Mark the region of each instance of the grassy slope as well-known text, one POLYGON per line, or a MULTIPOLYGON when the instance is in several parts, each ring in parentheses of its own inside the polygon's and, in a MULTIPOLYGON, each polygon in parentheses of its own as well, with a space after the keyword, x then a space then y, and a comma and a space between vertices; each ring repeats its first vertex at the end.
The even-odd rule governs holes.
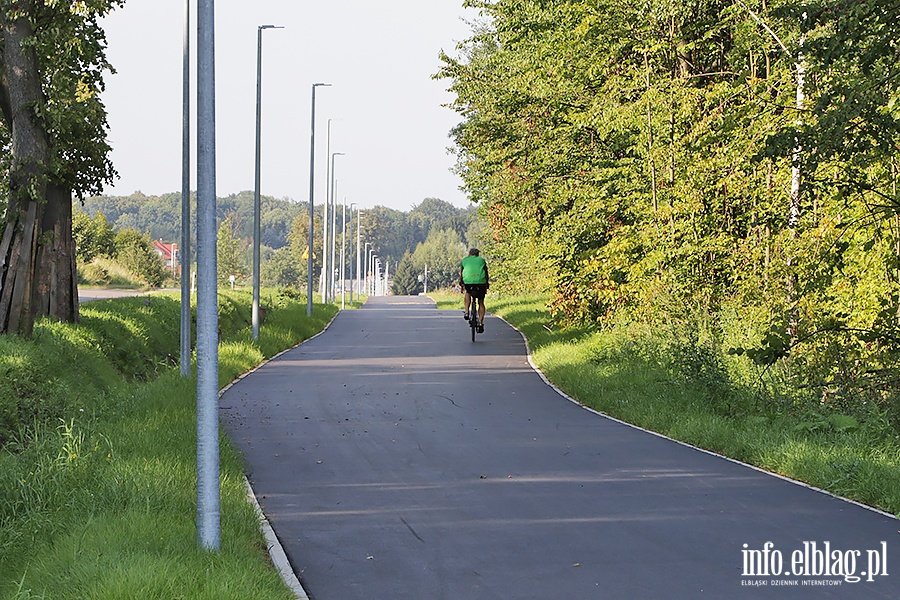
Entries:
MULTIPOLYGON (((228 599, 292 597, 270 565, 255 513, 246 500, 241 460, 224 435, 222 439, 222 552, 213 555, 197 549, 195 519, 196 381, 180 377, 171 357, 178 355, 178 300, 154 295, 148 307, 142 297, 103 301, 84 306, 81 326, 41 323, 34 341, 0 337, 0 369, 21 374, 17 389, 4 379, 0 393, 27 392, 31 400, 47 405, 0 452, 0 598, 88 598, 92 599, 157 598, 228 599)), ((220 381, 223 385, 268 357, 317 333, 336 314, 336 307, 316 305, 312 319, 307 319, 305 301, 263 293, 268 313, 258 344, 249 340, 249 292, 220 294, 220 381)))
MULTIPOLYGON (((813 432, 802 418, 785 416, 774 418, 754 413, 751 405, 722 411, 718 397, 730 393, 710 378, 680 378, 640 353, 630 350, 631 341, 620 332, 599 332, 584 328, 559 329, 553 326, 543 297, 522 297, 500 298, 488 296, 487 309, 515 325, 527 338, 535 362, 551 381, 579 402, 620 419, 671 437, 792 478, 895 514, 900 514, 900 439, 862 427, 849 432, 827 427, 813 432)), ((461 309, 459 294, 434 294, 440 308, 461 309)))

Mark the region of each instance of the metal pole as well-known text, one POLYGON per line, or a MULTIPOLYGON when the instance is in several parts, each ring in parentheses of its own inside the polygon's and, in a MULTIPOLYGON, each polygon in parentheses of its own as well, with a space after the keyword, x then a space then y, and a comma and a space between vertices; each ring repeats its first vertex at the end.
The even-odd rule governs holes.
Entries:
MULTIPOLYGON (((335 251, 336 245, 336 237, 337 227, 336 217, 337 213, 335 200, 336 192, 336 188, 338 181, 333 179, 332 187, 331 208, 332 221, 331 224, 330 249, 329 291, 329 298, 333 303, 336 299, 336 286, 335 277, 338 269, 335 251)), ((334 163, 332 163, 332 178, 334 178, 334 163)))
MULTIPOLYGON (((367 248, 365 255, 365 259, 364 278, 365 279, 364 286, 366 295, 370 295, 370 285, 369 281, 370 267, 371 261, 370 257, 372 250, 367 248)), ((366 246, 371 246, 371 243, 367 242, 366 246)))
POLYGON ((315 146, 315 109, 316 87, 322 86, 327 87, 331 85, 326 83, 313 83, 312 88, 311 118, 310 155, 310 170, 308 221, 308 233, 307 266, 308 270, 307 279, 307 316, 312 317, 312 293, 313 277, 312 273, 313 263, 313 249, 314 237, 313 233, 314 223, 314 218, 315 146))
POLYGON ((363 263, 364 268, 361 273, 363 281, 363 285, 359 288, 362 290, 365 289, 365 294, 368 295, 368 276, 369 254, 369 246, 371 245, 370 241, 365 243, 364 255, 365 259, 363 263))
POLYGON ((335 255, 336 234, 337 230, 335 197, 336 195, 336 189, 338 182, 334 177, 334 164, 332 161, 332 188, 330 204, 331 210, 331 231, 329 243, 330 253, 329 288, 329 300, 335 302, 335 273, 337 269, 337 263, 335 255))
POLYGON ((258 340, 259 336, 260 320, 259 308, 260 300, 260 247, 261 205, 260 191, 261 169, 261 114, 262 92, 262 34, 264 29, 282 28, 272 25, 259 25, 258 29, 257 70, 256 121, 255 152, 255 178, 254 201, 253 282, 252 311, 252 339, 258 340))
POLYGON ((191 372, 191 342, 190 237, 191 226, 190 193, 190 59, 190 0, 184 0, 183 46, 183 78, 182 151, 182 210, 181 253, 180 257, 181 275, 180 367, 180 374, 186 378, 191 372))
POLYGON ((254 217, 253 224, 253 236, 252 319, 252 339, 259 340, 259 283, 260 259, 260 229, 261 213, 260 200, 261 126, 261 87, 262 49, 262 33, 265 26, 258 26, 256 106, 255 157, 254 217))
MULTIPOLYGON (((341 308, 343 311, 345 307, 346 269, 345 271, 346 261, 345 253, 346 237, 346 197, 344 197, 342 205, 342 241, 340 253, 341 262, 340 269, 341 303, 341 308)), ((351 214, 352 212, 352 205, 351 207, 351 214)))
POLYGON ((361 207, 357 206, 357 228, 356 261, 356 286, 357 302, 360 298, 361 289, 360 284, 360 241, 361 207))
POLYGON ((323 224, 322 269, 320 280, 320 288, 323 304, 327 303, 327 285, 328 259, 327 248, 328 250, 328 226, 329 204, 331 193, 331 153, 330 149, 331 131, 331 124, 333 119, 328 119, 327 124, 326 165, 326 197, 323 203, 323 224))
MULTIPOLYGON (((330 247, 331 255, 329 263, 329 268, 326 275, 326 281, 328 285, 326 287, 328 301, 334 301, 334 272, 336 264, 335 255, 336 221, 336 212, 334 200, 335 192, 335 182, 334 178, 335 170, 335 157, 345 155, 341 152, 335 152, 331 154, 330 171, 330 195, 329 200, 330 204, 331 218, 330 239, 325 241, 330 242, 330 247)), ((328 251, 327 244, 324 251, 328 251)))
POLYGON ((374 276, 374 287, 373 294, 376 296, 382 295, 380 294, 381 264, 380 257, 375 257, 374 276))
MULTIPOLYGON (((353 244, 351 238, 349 262, 350 270, 350 275, 349 279, 350 283, 350 302, 353 302, 355 282, 354 270, 353 266, 352 253, 353 244)), ((353 207, 358 205, 355 203, 350 204, 351 223, 352 223, 353 211, 353 207)), ((352 230, 351 235, 352 237, 352 230)))
POLYGON ((373 296, 377 296, 378 265, 380 264, 379 257, 373 251, 372 258, 372 292, 373 296))
POLYGON ((197 107, 198 162, 197 169, 198 222, 197 361, 198 376, 197 381, 198 408, 197 423, 197 519, 198 541, 203 549, 215 551, 220 550, 220 498, 219 475, 218 394, 218 332, 216 264, 215 82, 214 27, 215 17, 214 0, 198 0, 197 107))

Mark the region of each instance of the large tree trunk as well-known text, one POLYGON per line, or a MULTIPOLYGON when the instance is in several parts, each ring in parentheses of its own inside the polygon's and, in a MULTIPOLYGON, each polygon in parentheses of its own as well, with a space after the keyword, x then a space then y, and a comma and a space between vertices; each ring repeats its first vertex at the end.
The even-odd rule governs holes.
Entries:
MULTIPOLYGON (((37 58, 28 38, 34 34, 28 18, 9 19, 8 10, 0 10, 0 107, 11 136, 11 164, 7 218, 0 241, 0 333, 15 333, 26 336, 32 333, 34 321, 37 316, 49 315, 66 320, 77 320, 77 295, 74 276, 74 247, 71 230, 71 195, 68 190, 51 183, 50 162, 50 141, 47 129, 40 121, 38 109, 45 104, 37 58)), ((17 8, 24 14, 33 13, 33 2, 22 1, 17 8)))
POLYGON ((37 268, 37 286, 35 302, 35 316, 45 316, 62 321, 73 322, 78 321, 77 281, 74 240, 72 234, 72 195, 70 190, 60 185, 50 184, 47 188, 47 201, 44 211, 41 236, 37 248, 36 260, 37 268))
POLYGON ((38 235, 38 222, 41 205, 35 201, 28 202, 24 210, 12 210, 12 199, 5 229, 0 247, 0 322, 0 333, 17 333, 28 337, 32 333, 35 314, 34 307, 35 275, 35 252, 38 235))
POLYGON ((35 316, 36 267, 35 256, 43 217, 46 171, 49 160, 49 142, 45 129, 39 126, 34 109, 42 105, 43 101, 37 60, 33 48, 27 41, 32 34, 31 25, 26 18, 9 19, 6 10, 0 12, 0 34, 2 38, 0 82, 2 82, 2 106, 6 123, 10 131, 12 156, 7 216, 0 252, 0 332, 31 335, 35 316))

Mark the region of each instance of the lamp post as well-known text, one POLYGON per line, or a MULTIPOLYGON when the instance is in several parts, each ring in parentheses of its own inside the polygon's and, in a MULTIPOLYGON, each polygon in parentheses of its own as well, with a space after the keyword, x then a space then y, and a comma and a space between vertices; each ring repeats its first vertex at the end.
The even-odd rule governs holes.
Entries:
MULTIPOLYGON (((331 207, 332 215, 330 245, 330 260, 331 264, 330 277, 329 297, 332 302, 336 302, 336 293, 337 285, 336 280, 339 275, 340 268, 336 254, 337 222, 337 207, 336 202, 339 179, 334 179, 332 186, 332 194, 331 207)), ((332 177, 334 177, 334 165, 332 165, 332 177)))
POLYGON ((376 263, 376 267, 378 287, 376 289, 376 295, 380 296, 384 295, 383 291, 384 287, 383 283, 384 277, 384 272, 382 268, 382 263, 380 257, 376 263))
POLYGON ((327 302, 327 286, 328 258, 329 204, 331 196, 331 185, 332 181, 331 172, 331 162, 329 158, 331 155, 331 126, 333 119, 329 118, 327 122, 326 151, 326 195, 323 205, 323 223, 322 270, 320 280, 320 290, 323 304, 327 302))
POLYGON ((182 140, 182 194, 181 269, 180 289, 181 293, 180 350, 180 373, 184 378, 191 375, 191 349, 190 268, 190 123, 190 0, 184 0, 183 56, 183 106, 182 119, 183 123, 182 140))
POLYGON ((364 254, 365 259, 363 264, 364 268, 362 274, 363 284, 363 288, 360 289, 364 288, 367 295, 369 294, 368 276, 369 272, 369 256, 371 243, 366 241, 365 245, 364 254))
POLYGON ((257 340, 259 336, 260 256, 260 234, 261 212, 260 190, 261 168, 261 113, 262 91, 262 34, 265 29, 275 29, 283 27, 271 25, 258 25, 257 71, 256 120, 255 159, 254 224, 253 261, 253 288, 252 311, 252 339, 257 340))
MULTIPOLYGON (((341 305, 343 310, 345 306, 345 302, 344 300, 346 289, 346 258, 345 254, 346 242, 346 207, 347 209, 346 197, 344 197, 343 208, 344 215, 342 233, 341 260, 341 294, 342 300, 341 305)), ((350 276, 351 283, 350 288, 351 295, 350 299, 352 303, 352 292, 353 288, 352 281, 352 264, 350 276)), ((351 218, 352 218, 353 206, 356 204, 351 202, 350 207, 351 218)))
MULTIPOLYGON (((359 301, 361 289, 360 284, 360 255, 361 245, 360 247, 361 240, 360 236, 361 228, 361 207, 357 206, 357 232, 356 255, 356 289, 357 301, 359 301)), ((351 296, 351 302, 352 300, 352 294, 351 296)))
POLYGON ((313 233, 314 221, 314 217, 315 145, 315 111, 316 87, 328 87, 332 84, 324 83, 313 83, 312 88, 311 116, 310 157, 310 170, 308 220, 307 277, 307 316, 312 317, 312 291, 313 277, 312 273, 313 261, 313 246, 314 238, 313 233))
POLYGON ((197 78, 197 273, 197 523, 198 543, 203 550, 220 551, 220 488, 218 380, 218 326, 216 266, 216 188, 215 165, 216 161, 215 138, 215 59, 214 45, 215 13, 213 0, 199 0, 197 8, 198 19, 197 78))
POLYGON ((378 269, 380 262, 379 256, 373 252, 372 257, 372 295, 377 296, 378 269))
MULTIPOLYGON (((333 291, 334 280, 335 258, 334 254, 336 231, 335 232, 336 218, 336 211, 334 205, 335 186, 334 173, 335 175, 334 167, 335 157, 346 155, 341 152, 335 152, 331 154, 330 171, 330 200, 332 220, 331 235, 331 257, 329 267, 326 276, 326 295, 330 300, 334 300, 333 291)), ((328 248, 326 242, 326 253, 328 248)))

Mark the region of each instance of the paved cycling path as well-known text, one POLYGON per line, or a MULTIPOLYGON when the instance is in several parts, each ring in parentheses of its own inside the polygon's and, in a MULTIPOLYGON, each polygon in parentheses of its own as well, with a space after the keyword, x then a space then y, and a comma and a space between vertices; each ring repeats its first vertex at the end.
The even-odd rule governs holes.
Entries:
POLYGON ((497 318, 487 317, 485 333, 473 345, 460 310, 438 312, 426 297, 371 298, 363 309, 342 312, 323 335, 278 357, 232 387, 223 395, 222 417, 247 459, 251 483, 308 594, 315 600, 562 599, 900 598, 900 521, 607 419, 573 404, 549 388, 529 366, 521 336, 497 318), (816 568, 813 549, 842 553, 832 571, 860 573, 886 549, 888 575, 852 584, 840 576, 743 577, 745 550, 761 550, 771 541, 767 563, 781 555, 783 569, 816 568))

